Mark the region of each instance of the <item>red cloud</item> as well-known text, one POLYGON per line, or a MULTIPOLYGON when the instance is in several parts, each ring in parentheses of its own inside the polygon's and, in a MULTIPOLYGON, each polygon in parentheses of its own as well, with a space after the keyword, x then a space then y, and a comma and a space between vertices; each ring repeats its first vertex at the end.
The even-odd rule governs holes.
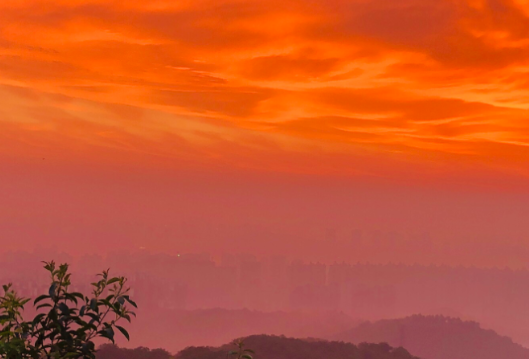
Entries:
POLYGON ((450 161, 476 164, 485 161, 492 167, 520 173, 527 164, 526 149, 529 142, 529 126, 526 121, 529 44, 529 10, 524 3, 506 0, 484 1, 416 0, 394 1, 270 1, 258 0, 184 1, 169 5, 165 1, 135 2, 32 0, 0 3, 0 82, 3 95, 0 128, 19 139, 12 152, 27 155, 22 145, 64 149, 73 143, 80 144, 77 154, 90 157, 87 147, 96 146, 108 149, 107 159, 121 151, 142 151, 154 156, 184 160, 191 158, 206 165, 219 158, 228 166, 252 167, 263 158, 260 169, 275 170, 336 172, 327 166, 303 166, 300 157, 310 159, 316 147, 339 158, 358 160, 357 170, 389 177, 389 166, 372 168, 368 164, 374 159, 384 164, 398 156, 403 159, 415 158, 409 166, 434 165, 448 156, 450 161), (280 158, 290 156, 298 159, 286 167, 280 158), (370 154, 358 161, 359 149, 370 154), (170 141, 179 138, 180 147, 170 146, 170 141))

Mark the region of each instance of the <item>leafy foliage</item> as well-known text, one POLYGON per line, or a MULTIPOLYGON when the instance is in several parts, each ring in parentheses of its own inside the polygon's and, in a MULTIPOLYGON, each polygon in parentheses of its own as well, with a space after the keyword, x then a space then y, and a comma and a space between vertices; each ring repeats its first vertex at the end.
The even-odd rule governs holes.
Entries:
POLYGON ((230 356, 235 358, 236 359, 253 359, 253 357, 254 351, 249 349, 244 348, 245 344, 243 339, 236 339, 231 343, 237 347, 237 350, 233 350, 228 352, 228 359, 230 356))
POLYGON ((124 320, 130 322, 135 313, 129 310, 129 306, 137 307, 135 302, 130 299, 129 290, 126 286, 126 277, 110 277, 108 269, 98 275, 100 279, 92 284, 93 290, 90 296, 78 292, 70 291, 71 279, 67 264, 57 265, 53 262, 44 262, 44 268, 49 272, 51 283, 48 292, 36 298, 33 303, 38 314, 30 321, 24 321, 23 312, 29 299, 18 296, 11 284, 2 286, 4 292, 0 299, 0 357, 8 359, 24 359, 95 358, 95 339, 103 338, 113 342, 117 330, 129 340, 129 335, 125 328, 117 324, 124 320))

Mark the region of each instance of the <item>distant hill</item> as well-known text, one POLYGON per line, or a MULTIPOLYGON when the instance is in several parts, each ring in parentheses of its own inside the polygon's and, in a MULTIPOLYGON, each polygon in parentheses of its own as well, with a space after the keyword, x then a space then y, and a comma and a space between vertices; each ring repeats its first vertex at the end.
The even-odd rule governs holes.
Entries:
POLYGON ((154 311, 147 316, 139 316, 130 327, 132 342, 128 343, 120 339, 119 344, 125 346, 132 345, 154 348, 162 347, 174 353, 189 346, 219 346, 235 338, 258 334, 279 335, 302 338, 309 337, 327 337, 335 333, 341 332, 361 323, 343 314, 334 312, 319 313, 299 312, 264 312, 249 310, 204 309, 205 310, 181 311, 154 311))
POLYGON ((172 357, 170 353, 163 349, 149 349, 144 347, 140 347, 133 349, 119 348, 118 346, 110 344, 104 344, 98 348, 96 355, 96 359, 171 359, 172 357))
MULTIPOLYGON (((364 343, 357 346, 349 343, 324 341, 322 340, 310 340, 296 339, 277 336, 258 335, 246 338, 245 342, 247 347, 255 351, 255 359, 365 359, 420 359, 411 355, 404 348, 393 348, 387 344, 368 344, 364 343)), ((226 358, 225 354, 234 347, 230 345, 215 348, 209 347, 190 347, 185 349, 176 355, 176 359, 215 359, 226 358)))
POLYGON ((425 359, 529 359, 529 350, 513 342, 510 338, 502 336, 491 330, 482 329, 478 323, 441 316, 425 316, 417 315, 401 319, 377 321, 373 323, 367 322, 349 330, 332 337, 332 339, 353 343, 370 342, 386 342, 393 346, 402 346, 406 348, 413 354, 425 359))

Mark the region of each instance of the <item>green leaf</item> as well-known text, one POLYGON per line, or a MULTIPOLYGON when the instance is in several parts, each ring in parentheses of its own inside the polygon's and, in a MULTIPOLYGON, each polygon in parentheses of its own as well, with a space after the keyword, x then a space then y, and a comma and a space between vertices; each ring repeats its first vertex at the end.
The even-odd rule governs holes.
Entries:
POLYGON ((106 283, 109 285, 114 283, 119 282, 120 279, 116 277, 115 277, 111 279, 106 283))
POLYGON ((91 298, 90 305, 89 303, 91 310, 92 308, 92 310, 97 312, 98 310, 97 301, 94 297, 92 300, 91 298))
POLYGON ((123 298, 125 298, 127 301, 128 302, 136 308, 137 308, 137 304, 133 301, 132 301, 128 295, 124 295, 123 298))
POLYGON ((53 299, 55 299, 56 296, 57 284, 55 281, 54 284, 53 282, 49 289, 49 296, 53 299))
POLYGON ((119 326, 116 325, 116 328, 125 336, 128 341, 130 341, 130 337, 129 334, 123 327, 119 326))
POLYGON ((65 315, 69 315, 70 314, 70 310, 68 306, 65 303, 61 302, 58 306, 59 310, 65 315))
POLYGON ((102 336, 107 338, 113 342, 114 344, 114 331, 111 326, 101 331, 102 336))
POLYGON ((34 304, 36 304, 41 301, 50 297, 47 295, 42 295, 38 297, 36 297, 38 298, 34 300, 33 303, 34 304))
POLYGON ((100 320, 99 316, 93 313, 85 313, 85 315, 90 317, 90 319, 91 317, 93 321, 95 321, 99 322, 100 320))

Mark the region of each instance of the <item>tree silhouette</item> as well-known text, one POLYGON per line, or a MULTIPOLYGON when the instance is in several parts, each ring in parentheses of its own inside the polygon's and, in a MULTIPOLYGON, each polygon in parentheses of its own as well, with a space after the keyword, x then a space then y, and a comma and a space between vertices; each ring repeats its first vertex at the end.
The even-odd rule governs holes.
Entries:
POLYGON ((95 339, 102 338, 113 342, 116 330, 129 339, 128 331, 117 323, 123 320, 130 322, 135 313, 129 310, 129 306, 137 307, 134 301, 130 299, 125 277, 110 277, 108 270, 102 272, 96 282, 92 283, 93 289, 91 295, 70 291, 71 281, 67 263, 57 266, 55 262, 44 262, 44 268, 49 272, 51 283, 48 292, 36 298, 32 303, 38 314, 30 321, 24 320, 23 311, 30 299, 20 297, 13 288, 12 284, 3 285, 3 294, 0 298, 0 357, 8 359, 24 359, 95 358, 95 339))
POLYGON ((253 357, 254 351, 249 349, 244 348, 245 344, 243 339, 236 339, 231 343, 237 347, 237 350, 229 351, 227 355, 229 359, 230 355, 236 359, 253 359, 253 357))

